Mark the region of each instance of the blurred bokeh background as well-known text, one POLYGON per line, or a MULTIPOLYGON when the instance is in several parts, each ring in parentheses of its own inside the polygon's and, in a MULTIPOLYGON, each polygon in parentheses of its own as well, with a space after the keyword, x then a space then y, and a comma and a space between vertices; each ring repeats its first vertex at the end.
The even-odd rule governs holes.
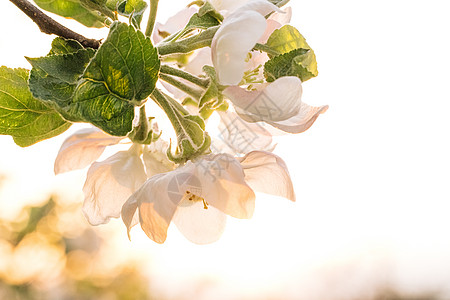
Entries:
MULTIPOLYGON (((53 176, 53 161, 63 140, 81 126, 75 126, 63 135, 24 149, 15 145, 10 137, 0 135, 0 299, 220 299, 389 300, 450 299, 450 225, 449 158, 450 100, 449 83, 450 55, 448 1, 360 1, 354 0, 330 1, 293 0, 294 23, 317 54, 320 75, 304 84, 304 101, 312 105, 330 104, 330 108, 307 133, 279 138, 279 145, 275 151, 287 161, 296 188, 298 203, 289 203, 283 199, 258 195, 256 212, 253 220, 237 220, 230 218, 222 239, 213 245, 199 246, 191 244, 174 227, 170 227, 168 241, 163 245, 154 244, 137 228, 132 230, 130 242, 120 219, 98 227, 89 226, 81 213, 82 189, 87 170, 53 176)), ((45 35, 9 1, 0 1, 0 65, 30 68, 23 56, 38 57, 47 53, 53 37, 45 35)), ((160 0, 159 21, 163 22, 188 3, 180 0, 160 0)), ((92 38, 105 38, 106 30, 87 30, 73 21, 53 16, 67 26, 92 38)))

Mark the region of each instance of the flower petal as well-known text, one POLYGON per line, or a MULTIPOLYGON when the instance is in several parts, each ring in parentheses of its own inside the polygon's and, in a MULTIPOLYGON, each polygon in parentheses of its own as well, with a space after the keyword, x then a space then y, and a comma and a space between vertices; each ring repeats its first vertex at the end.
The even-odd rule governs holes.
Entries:
MULTIPOLYGON (((122 213, 132 211, 135 201, 139 209, 139 221, 143 230, 149 238, 158 243, 164 243, 167 236, 167 230, 176 210, 178 205, 182 200, 188 190, 192 192, 198 184, 198 180, 193 174, 194 165, 190 163, 171 172, 158 174, 150 178, 143 184, 141 188, 132 195, 124 206, 122 213)), ((127 213, 124 222, 127 226, 132 223, 130 217, 132 213, 127 213)))
POLYGON ((279 11, 277 11, 270 16, 267 20, 268 25, 266 31, 263 35, 258 42, 263 44, 266 43, 271 34, 277 29, 281 28, 282 26, 287 24, 291 21, 292 15, 292 7, 288 7, 283 10, 279 11))
POLYGON ((227 10, 228 11, 233 11, 236 9, 248 0, 211 0, 209 1, 217 11, 227 10))
POLYGON ((227 217, 224 213, 212 206, 210 206, 205 210, 204 205, 201 201, 190 201, 186 199, 180 203, 174 216, 173 221, 181 233, 190 241, 200 245, 213 243, 219 239, 223 233, 225 229, 227 217))
MULTIPOLYGON (((189 161, 183 166, 171 172, 158 174, 148 179, 127 201, 122 210, 124 223, 129 230, 133 224, 133 219, 137 204, 139 211, 139 220, 142 228, 149 238, 158 243, 164 243, 167 236, 167 230, 179 206, 182 211, 184 206, 193 205, 201 204, 208 207, 208 211, 217 216, 217 211, 209 208, 214 207, 225 213, 237 218, 249 218, 253 215, 255 196, 253 190, 245 183, 243 170, 238 160, 227 154, 207 155, 195 162, 189 161)), ((208 231, 205 239, 199 238, 196 242, 210 242, 216 238, 221 231, 222 223, 213 216, 204 216, 203 221, 214 220, 214 228, 208 231)), ((180 230, 190 236, 198 229, 198 224, 192 224, 197 226, 180 230)))
POLYGON ((267 26, 265 31, 258 41, 258 43, 265 44, 268 40, 272 33, 276 30, 282 27, 282 25, 278 22, 274 20, 270 19, 268 19, 267 22, 267 26))
POLYGON ((151 181, 145 186, 140 198, 136 198, 139 204, 139 219, 141 227, 148 237, 154 241, 161 244, 166 240, 167 234, 167 230, 177 208, 177 203, 170 199, 169 196, 166 185, 167 181, 167 176, 161 176, 157 177, 155 176, 150 179, 157 178, 151 181))
POLYGON ((173 162, 169 160, 166 154, 166 151, 169 146, 168 143, 159 138, 158 140, 145 147, 143 154, 143 159, 145 164, 147 175, 149 178, 156 174, 168 172, 174 170, 176 166, 173 162))
POLYGON ((295 195, 292 182, 285 162, 278 156, 270 152, 258 151, 253 151, 239 159, 245 174, 245 180, 250 187, 256 191, 283 197, 295 202, 295 195))
POLYGON ((235 86, 229 87, 224 90, 224 94, 235 106, 237 112, 247 120, 248 119, 252 122, 265 121, 265 122, 286 120, 298 114, 301 107, 302 86, 299 78, 291 76, 286 77, 282 77, 269 84, 260 85, 260 90, 250 91, 235 86))
POLYGON ((55 160, 54 169, 55 174, 58 174, 78 169, 81 169, 89 165, 100 157, 107 145, 108 146, 117 144, 126 137, 119 137, 111 136, 96 128, 89 128, 85 129, 82 129, 76 132, 65 140, 62 145, 55 160))
POLYGON ((229 110, 224 112, 219 112, 221 123, 219 123, 220 138, 235 152, 240 154, 247 153, 253 150, 257 150, 272 151, 274 147, 272 143, 272 135, 260 124, 246 122, 235 113, 229 110))
POLYGON ((207 155, 195 162, 194 175, 201 184, 200 196, 209 204, 227 214, 236 218, 247 219, 252 217, 254 211, 255 201, 255 195, 253 191, 247 184, 244 177, 245 175, 239 162, 232 156, 228 154, 207 155))
POLYGON ((314 107, 304 103, 302 103, 300 110, 298 114, 286 120, 274 122, 266 122, 269 124, 285 132, 292 133, 300 133, 305 131, 311 127, 314 122, 315 122, 319 115, 324 113, 328 110, 328 105, 318 107, 314 107))
POLYGON ((266 20, 260 13, 253 11, 238 11, 233 13, 225 19, 222 25, 216 33, 212 41, 211 50, 213 64, 216 69, 219 81, 225 85, 237 85, 241 80, 244 74, 245 68, 245 61, 247 54, 254 46, 265 31, 266 27, 266 20))
POLYGON ((139 223, 139 215, 137 211, 138 207, 137 199, 133 194, 131 197, 127 199, 127 200, 122 207, 121 213, 122 219, 127 229, 127 233, 130 240, 131 239, 130 235, 130 231, 132 227, 139 223))
POLYGON ((121 151, 110 157, 104 161, 95 163, 89 168, 86 181, 83 190, 85 197, 83 205, 83 212, 90 224, 97 225, 107 223, 111 217, 119 217, 123 205, 130 195, 136 191, 142 184, 146 180, 146 176, 143 164, 140 158, 140 153, 137 153, 133 147, 128 151, 121 151))
POLYGON ((198 76, 203 74, 203 67, 206 65, 212 66, 213 65, 211 55, 211 50, 207 48, 202 48, 196 51, 195 51, 191 58, 189 62, 184 68, 184 70, 194 75, 198 76))
POLYGON ((287 7, 283 9, 282 8, 282 13, 278 12, 274 13, 270 16, 268 20, 272 20, 277 22, 281 24, 281 25, 285 25, 289 23, 290 23, 292 16, 292 9, 291 7, 287 7))

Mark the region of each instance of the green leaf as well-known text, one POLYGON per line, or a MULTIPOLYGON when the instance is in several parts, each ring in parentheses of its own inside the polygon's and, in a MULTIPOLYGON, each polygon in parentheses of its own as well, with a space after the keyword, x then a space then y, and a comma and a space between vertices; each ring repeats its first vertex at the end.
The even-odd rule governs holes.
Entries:
POLYGON ((146 38, 141 31, 137 31, 131 26, 129 26, 124 23, 115 22, 111 27, 108 37, 98 50, 96 55, 90 63, 82 77, 79 88, 85 89, 82 85, 96 86, 101 85, 108 89, 110 95, 136 105, 140 106, 144 101, 152 92, 155 87, 159 75, 160 62, 156 48, 154 48, 149 38, 146 38))
POLYGON ((267 42, 266 45, 282 54, 290 52, 293 50, 301 48, 306 49, 311 49, 309 45, 307 44, 306 40, 300 33, 296 28, 290 25, 286 25, 276 30, 272 33, 267 42))
POLYGON ((167 42, 173 42, 185 36, 190 33, 194 30, 198 29, 202 30, 206 30, 212 27, 219 25, 223 19, 223 16, 220 15, 209 2, 205 2, 205 3, 200 9, 198 13, 193 14, 185 27, 175 35, 170 38, 167 42))
POLYGON ((219 21, 222 22, 224 18, 214 7, 210 2, 206 1, 204 3, 199 9, 198 13, 199 17, 202 17, 207 14, 213 17, 219 21))
POLYGON ((282 54, 274 57, 270 55, 271 59, 264 65, 266 79, 270 82, 284 76, 298 76, 303 82, 318 75, 316 56, 311 48, 307 43, 305 39, 296 28, 290 25, 286 25, 281 28, 274 31, 265 45, 282 54))
POLYGON ((129 17, 132 22, 132 23, 136 28, 140 28, 140 25, 142 20, 143 14, 145 11, 147 7, 147 3, 145 1, 141 0, 125 0, 127 1, 123 1, 117 6, 119 14, 129 17))
POLYGON ((131 22, 136 28, 140 28, 140 24, 142 20, 143 15, 148 5, 144 0, 106 0, 106 7, 114 11, 117 11, 119 14, 130 18, 131 22))
POLYGON ((28 80, 28 70, 22 69, 12 69, 5 67, 0 67, 0 134, 11 135, 17 145, 24 147, 29 146, 42 140, 57 136, 69 128, 71 124, 62 119, 57 112, 41 103, 40 101, 34 98, 28 89, 27 78, 28 80))
POLYGON ((34 96, 50 103, 68 120, 89 122, 100 128, 111 135, 124 136, 132 130, 132 123, 134 116, 134 106, 140 106, 152 92, 158 79, 160 63, 157 52, 150 40, 134 28, 123 23, 115 22, 111 27, 108 37, 95 54, 92 49, 83 49, 73 53, 53 55, 36 59, 28 59, 33 66, 29 82, 31 90, 34 96))
POLYGON ((306 81, 313 77, 317 76, 317 66, 315 58, 309 49, 297 49, 288 53, 276 56, 267 62, 264 67, 264 73, 266 78, 268 82, 272 82, 281 77, 288 76, 296 76, 300 78, 302 82, 306 81))
POLYGON ((195 13, 190 19, 188 23, 183 31, 186 33, 195 29, 200 29, 204 30, 209 28, 215 26, 219 25, 220 23, 216 18, 209 14, 205 14, 201 17, 199 13, 195 13))
POLYGON ((84 49, 84 47, 77 41, 69 39, 62 38, 60 37, 56 37, 52 42, 51 47, 52 45, 52 47, 48 55, 61 54, 69 54, 74 53, 80 50, 84 49))
POLYGON ((105 26, 106 18, 105 16, 98 13, 90 10, 81 4, 80 0, 34 0, 35 3, 41 8, 45 10, 67 18, 72 18, 84 25, 90 27, 100 28, 105 26))
POLYGON ((71 114, 69 111, 72 104, 72 98, 80 76, 84 73, 85 69, 96 52, 92 49, 81 49, 73 53, 69 53, 75 49, 75 47, 70 48, 66 46, 65 50, 61 45, 65 45, 61 41, 57 41, 52 49, 49 53, 61 53, 38 58, 27 58, 33 68, 30 73, 29 83, 29 87, 34 97, 41 99, 42 101, 56 110, 66 119, 73 122, 84 121, 84 119, 76 114, 71 114), (65 52, 68 54, 63 54, 65 52))

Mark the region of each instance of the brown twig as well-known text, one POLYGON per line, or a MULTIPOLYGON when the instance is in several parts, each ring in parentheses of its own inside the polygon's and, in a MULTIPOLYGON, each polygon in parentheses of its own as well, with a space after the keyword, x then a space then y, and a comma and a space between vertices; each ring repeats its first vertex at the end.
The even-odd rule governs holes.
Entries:
POLYGON ((41 32, 48 34, 54 34, 63 38, 72 39, 77 41, 85 47, 93 48, 98 49, 100 45, 100 41, 93 39, 89 39, 71 30, 57 22, 48 16, 39 9, 26 0, 9 0, 14 4, 36 23, 39 28, 41 32))

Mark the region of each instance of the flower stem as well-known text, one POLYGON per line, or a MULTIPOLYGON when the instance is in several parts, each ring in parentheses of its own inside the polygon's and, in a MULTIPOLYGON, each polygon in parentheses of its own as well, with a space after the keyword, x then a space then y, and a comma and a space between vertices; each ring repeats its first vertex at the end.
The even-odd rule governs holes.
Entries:
POLYGON ((220 26, 215 26, 207 29, 198 34, 191 37, 174 42, 168 42, 160 43, 157 47, 159 55, 166 55, 178 53, 188 53, 194 50, 210 46, 213 38, 220 26))
POLYGON ((149 121, 146 115, 145 106, 144 104, 141 108, 140 106, 139 115, 139 121, 138 125, 134 127, 132 131, 129 135, 129 137, 133 142, 138 143, 143 143, 147 141, 149 136, 150 131, 151 131, 149 127, 149 121))
POLYGON ((177 88, 191 96, 197 99, 200 99, 203 93, 202 91, 198 90, 187 85, 179 81, 173 77, 162 73, 159 74, 160 79, 161 79, 172 85, 177 88))
POLYGON ((192 83, 204 88, 207 88, 210 80, 206 79, 200 78, 182 70, 171 67, 167 65, 162 65, 160 71, 161 72, 170 75, 182 78, 188 81, 192 82, 192 83))
POLYGON ((172 122, 172 119, 175 115, 176 114, 172 105, 168 102, 167 98, 159 89, 155 88, 151 95, 151 97, 166 114, 172 122))
POLYGON ((185 108, 177 101, 171 97, 166 94, 162 92, 161 92, 170 103, 173 106, 183 115, 189 115, 189 111, 185 108))
POLYGON ((158 5, 159 0, 150 0, 150 10, 149 17, 145 33, 146 36, 149 37, 151 36, 153 31, 157 13, 158 5))

